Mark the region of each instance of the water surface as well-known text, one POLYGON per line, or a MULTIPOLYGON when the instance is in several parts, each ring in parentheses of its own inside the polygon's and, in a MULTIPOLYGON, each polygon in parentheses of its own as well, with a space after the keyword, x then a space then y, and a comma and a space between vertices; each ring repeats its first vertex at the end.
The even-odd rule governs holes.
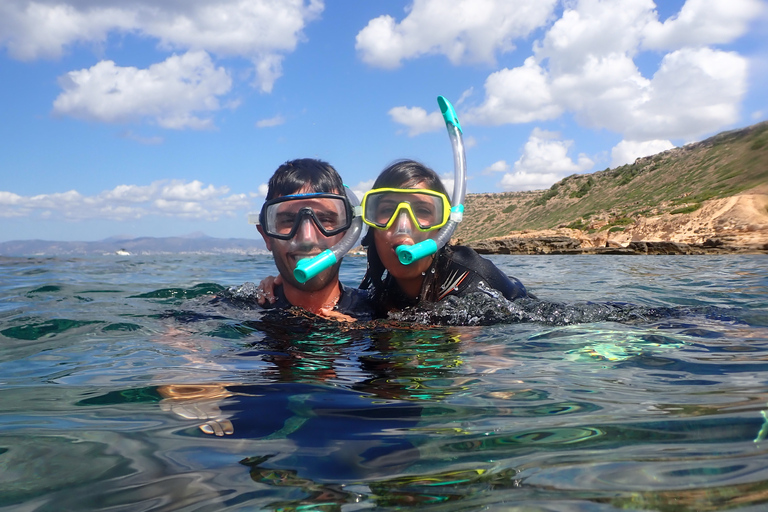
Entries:
MULTIPOLYGON (((297 316, 286 318, 223 305, 210 299, 227 287, 275 273, 270 258, 190 255, 77 258, 0 258, 0 510, 212 511, 217 510, 488 510, 763 510, 768 499, 768 259, 763 256, 497 256, 493 262, 520 280, 541 299, 507 306, 491 301, 447 305, 442 309, 407 313, 395 322, 348 326, 297 316), (469 326, 426 326, 412 320, 451 319, 462 305, 475 313, 462 317, 469 326)), ((341 280, 354 287, 364 274, 364 259, 346 258, 341 280)))

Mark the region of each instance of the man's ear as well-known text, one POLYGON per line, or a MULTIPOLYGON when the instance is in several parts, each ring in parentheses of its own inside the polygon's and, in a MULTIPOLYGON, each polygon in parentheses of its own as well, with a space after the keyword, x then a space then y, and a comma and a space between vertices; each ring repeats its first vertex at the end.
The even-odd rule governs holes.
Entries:
POLYGON ((269 251, 273 250, 272 249, 271 244, 272 246, 272 238, 266 235, 265 234, 261 225, 256 225, 257 229, 261 235, 264 240, 266 246, 269 251))

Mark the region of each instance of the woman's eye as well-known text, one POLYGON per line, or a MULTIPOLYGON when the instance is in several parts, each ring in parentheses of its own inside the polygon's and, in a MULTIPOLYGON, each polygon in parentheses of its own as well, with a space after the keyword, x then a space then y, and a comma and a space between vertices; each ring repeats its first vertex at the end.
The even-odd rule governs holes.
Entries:
POLYGON ((378 216, 381 218, 385 217, 387 218, 393 214, 395 210, 395 208, 393 207, 387 206, 385 207, 380 207, 378 210, 378 216))
POLYGON ((417 215, 424 217, 433 217, 434 215, 434 210, 433 210, 429 208, 420 208, 418 209, 417 210, 417 215))

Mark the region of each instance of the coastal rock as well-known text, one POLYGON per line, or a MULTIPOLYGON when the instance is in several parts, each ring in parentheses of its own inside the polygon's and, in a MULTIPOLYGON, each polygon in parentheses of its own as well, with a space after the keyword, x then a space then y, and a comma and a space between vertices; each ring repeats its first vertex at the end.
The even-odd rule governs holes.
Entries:
POLYGON ((471 243, 468 245, 481 254, 568 254, 581 252, 581 242, 574 238, 566 236, 543 236, 539 237, 506 237, 494 238, 471 243))
POLYGON ((755 254, 768 252, 768 244, 738 245, 740 239, 726 240, 719 238, 708 239, 701 244, 691 244, 667 241, 633 241, 624 246, 620 246, 614 243, 607 243, 601 246, 591 243, 585 243, 573 237, 548 235, 537 237, 534 232, 522 236, 500 237, 466 244, 481 254, 553 255, 572 254, 640 255, 692 255, 715 254, 755 254))
POLYGON ((633 241, 628 244, 627 248, 638 254, 663 255, 674 255, 699 254, 703 252, 697 252, 696 248, 688 244, 665 241, 633 241))

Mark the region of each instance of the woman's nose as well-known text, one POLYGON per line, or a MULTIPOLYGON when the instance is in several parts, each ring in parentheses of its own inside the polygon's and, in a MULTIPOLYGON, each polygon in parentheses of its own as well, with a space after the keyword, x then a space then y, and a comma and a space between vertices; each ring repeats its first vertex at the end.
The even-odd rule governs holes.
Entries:
POLYGON ((411 236, 413 232, 413 227, 412 220, 410 216, 406 210, 401 210, 397 215, 395 225, 396 227, 395 234, 406 235, 411 236))

